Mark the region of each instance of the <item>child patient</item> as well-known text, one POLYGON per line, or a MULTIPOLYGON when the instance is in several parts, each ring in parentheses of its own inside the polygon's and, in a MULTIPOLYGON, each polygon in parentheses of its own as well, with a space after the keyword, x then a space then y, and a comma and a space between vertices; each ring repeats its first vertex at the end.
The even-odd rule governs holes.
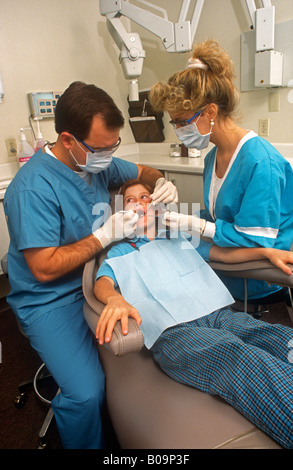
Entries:
POLYGON ((106 305, 97 324, 96 335, 100 344, 110 341, 115 324, 120 319, 123 335, 128 333, 128 317, 134 318, 140 326, 144 336, 145 344, 163 371, 175 380, 207 393, 220 396, 285 448, 293 448, 293 366, 289 361, 289 342, 293 337, 293 329, 277 324, 273 325, 253 318, 242 312, 234 312, 230 307, 234 300, 224 285, 204 260, 213 260, 227 262, 239 262, 266 258, 290 275, 291 271, 285 263, 293 263, 293 253, 265 248, 222 248, 172 230, 157 228, 161 210, 151 203, 151 189, 136 180, 131 180, 124 185, 121 190, 125 210, 131 209, 138 214, 137 226, 134 236, 115 245, 108 251, 107 257, 98 271, 94 290, 96 297, 106 305), (122 294, 115 290, 118 285, 122 294))

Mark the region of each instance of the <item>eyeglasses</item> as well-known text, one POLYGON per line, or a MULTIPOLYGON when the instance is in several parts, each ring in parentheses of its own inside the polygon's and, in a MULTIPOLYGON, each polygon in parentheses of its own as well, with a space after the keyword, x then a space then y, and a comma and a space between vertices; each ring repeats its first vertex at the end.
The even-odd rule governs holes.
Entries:
POLYGON ((173 126, 174 130, 175 129, 179 127, 183 127, 189 125, 195 117, 197 117, 203 111, 197 111, 192 117, 187 120, 178 121, 174 121, 172 120, 168 122, 173 126))
POLYGON ((92 148, 82 140, 81 140, 76 137, 75 138, 75 139, 87 148, 91 153, 108 151, 113 153, 117 150, 121 143, 121 139, 120 137, 115 145, 111 147, 97 148, 92 148))

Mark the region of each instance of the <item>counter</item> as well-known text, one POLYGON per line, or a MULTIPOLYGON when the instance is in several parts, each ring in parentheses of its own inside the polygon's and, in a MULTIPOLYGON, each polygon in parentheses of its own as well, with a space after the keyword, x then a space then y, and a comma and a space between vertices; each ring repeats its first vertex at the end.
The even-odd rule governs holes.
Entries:
MULTIPOLYGON (((151 166, 157 169, 187 173, 201 174, 203 170, 205 156, 212 147, 212 143, 208 148, 201 151, 201 156, 197 158, 192 158, 170 157, 169 154, 170 143, 150 143, 146 144, 142 143, 134 143, 132 144, 122 144, 115 154, 118 157, 139 164, 143 164, 151 166)), ((18 162, 15 161, 11 163, 0 164, 0 189, 1 187, 1 183, 8 182, 14 177, 19 168, 18 162)), ((285 144, 275 143, 274 145, 279 151, 290 163, 293 168, 293 144, 285 144)))
POLYGON ((196 158, 182 157, 170 157, 169 154, 170 143, 161 143, 159 144, 133 144, 121 146, 115 154, 118 157, 137 164, 147 165, 160 170, 173 171, 181 173, 203 174, 204 158, 208 150, 203 151, 201 156, 196 158))
POLYGON ((196 158, 182 157, 170 157, 168 154, 169 148, 169 144, 160 144, 161 148, 157 145, 147 148, 140 147, 137 151, 129 146, 124 146, 114 155, 118 157, 134 163, 150 166, 159 170, 175 171, 182 173, 189 173, 202 174, 203 170, 204 160, 204 155, 196 158))
MULTIPOLYGON (((211 143, 208 148, 201 151, 201 156, 197 158, 193 158, 169 157, 169 151, 170 143, 161 143, 159 144, 136 144, 122 145, 114 155, 118 157, 138 164, 144 164, 153 167, 157 169, 187 173, 202 174, 204 166, 204 159, 207 153, 212 149, 213 145, 211 143)), ((273 143, 272 145, 288 160, 293 168, 293 144, 273 143)))

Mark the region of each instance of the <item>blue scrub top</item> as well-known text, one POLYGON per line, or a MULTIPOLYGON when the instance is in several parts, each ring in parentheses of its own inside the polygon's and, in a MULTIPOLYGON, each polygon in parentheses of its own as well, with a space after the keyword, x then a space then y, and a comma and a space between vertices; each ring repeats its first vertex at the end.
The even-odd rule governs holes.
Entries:
POLYGON ((216 146, 205 157, 204 180, 204 201, 206 209, 202 214, 209 220, 216 223, 216 231, 213 240, 218 246, 229 247, 246 247, 263 246, 289 250, 292 243, 293 217, 293 170, 289 162, 285 160, 282 156, 270 143, 256 135, 244 143, 240 149, 218 193, 215 206, 215 220, 213 219, 209 206, 212 175, 216 156, 216 146))
POLYGON ((91 181, 90 186, 71 169, 50 155, 45 153, 41 149, 20 169, 6 191, 4 205, 10 236, 10 243, 8 257, 8 268, 11 291, 7 298, 8 302, 13 310, 24 324, 36 319, 44 312, 67 305, 82 297, 82 267, 54 281, 43 283, 38 282, 32 274, 27 265, 22 251, 29 248, 63 246, 77 241, 91 234, 93 230, 97 228, 97 220, 100 216, 101 208, 97 203, 110 203, 110 196, 108 188, 118 186, 129 180, 138 176, 138 166, 115 157, 108 168, 100 173, 91 175, 91 181))
MULTIPOLYGON (((271 247, 289 251, 293 240, 293 171, 291 166, 269 142, 255 135, 244 143, 240 149, 219 191, 215 205, 215 221, 213 218, 209 207, 212 176, 216 154, 216 146, 205 157, 204 180, 204 199, 206 210, 201 212, 201 216, 216 223, 216 230, 213 240, 216 245, 224 247, 271 247)), ((247 280, 248 299, 254 299, 263 297, 279 290, 280 286, 268 286, 265 282, 254 280, 247 280)), ((234 297, 240 299, 244 299, 243 279, 231 278, 219 273, 219 275, 234 297)))

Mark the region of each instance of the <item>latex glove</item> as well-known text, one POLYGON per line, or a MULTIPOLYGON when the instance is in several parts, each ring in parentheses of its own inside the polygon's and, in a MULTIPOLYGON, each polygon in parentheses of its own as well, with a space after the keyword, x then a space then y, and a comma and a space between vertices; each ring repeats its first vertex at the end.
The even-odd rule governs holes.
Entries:
POLYGON ((186 231, 190 231, 194 233, 202 234, 202 232, 204 225, 204 220, 199 218, 196 216, 174 212, 165 211, 162 222, 169 227, 174 230, 186 231))
POLYGON ((117 241, 129 236, 135 232, 136 226, 138 218, 138 214, 134 213, 134 211, 131 210, 127 211, 121 211, 117 212, 110 217, 108 219, 103 226, 96 230, 93 234, 100 242, 103 247, 104 248, 114 241, 117 241))
POLYGON ((157 180, 155 185, 154 192, 150 196, 152 199, 154 205, 155 205, 160 202, 165 204, 172 203, 177 203, 178 201, 178 194, 177 189, 174 184, 170 181, 168 181, 164 178, 162 177, 157 180))

